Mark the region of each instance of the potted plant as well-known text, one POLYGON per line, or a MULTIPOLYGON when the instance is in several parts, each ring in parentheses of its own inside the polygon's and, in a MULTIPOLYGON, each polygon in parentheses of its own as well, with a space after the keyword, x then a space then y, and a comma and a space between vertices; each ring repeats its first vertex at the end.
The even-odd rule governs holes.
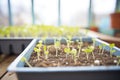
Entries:
POLYGON ((119 59, 120 53, 120 49, 114 46, 116 45, 112 44, 109 44, 105 42, 95 38, 90 38, 86 37, 86 38, 81 37, 77 37, 73 38, 71 36, 67 36, 67 38, 47 38, 45 37, 41 39, 34 39, 29 45, 17 58, 8 68, 8 71, 12 71, 16 72, 17 75, 19 80, 57 80, 55 79, 62 80, 106 80, 119 80, 120 78, 119 73, 120 75, 120 57, 119 59))

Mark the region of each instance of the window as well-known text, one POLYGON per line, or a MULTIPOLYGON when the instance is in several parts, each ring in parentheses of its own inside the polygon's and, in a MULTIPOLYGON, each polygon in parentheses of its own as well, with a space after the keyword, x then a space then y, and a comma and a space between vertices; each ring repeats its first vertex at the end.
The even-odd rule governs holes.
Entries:
POLYGON ((0 26, 8 26, 9 25, 8 18, 8 7, 7 0, 0 0, 0 26))
POLYGON ((16 25, 21 25, 28 24, 32 24, 31 10, 31 0, 11 0, 11 8, 13 19, 13 24, 16 25))
MULTIPOLYGON (((60 11, 61 25, 76 26, 86 26, 84 27, 88 26, 88 16, 89 12, 88 12, 90 0, 60 0, 60 11)), ((34 0, 34 8, 35 24, 55 25, 58 25, 59 23, 59 6, 58 4, 59 0, 34 0)), ((13 24, 14 25, 32 24, 32 15, 31 0, 10 0, 11 2, 11 9, 13 24)), ((116 0, 92 0, 93 4, 93 13, 94 15, 95 23, 99 25, 102 19, 106 17, 109 17, 110 14, 114 12, 116 0)), ((3 25, 8 25, 8 16, 9 18, 8 11, 8 0, 0 0, 0 26, 3 25)))
POLYGON ((98 26, 103 18, 107 18, 111 15, 110 14, 114 12, 115 8, 115 6, 116 0, 93 0, 93 10, 95 18, 95 21, 98 26))
POLYGON ((88 20, 87 22, 88 18, 88 14, 89 2, 91 0, 61 0, 61 21, 62 25, 66 25, 79 26, 87 26, 88 20))
POLYGON ((35 23, 38 24, 54 25, 57 25, 58 23, 58 0, 34 0, 35 5, 34 3, 35 15, 35 23))

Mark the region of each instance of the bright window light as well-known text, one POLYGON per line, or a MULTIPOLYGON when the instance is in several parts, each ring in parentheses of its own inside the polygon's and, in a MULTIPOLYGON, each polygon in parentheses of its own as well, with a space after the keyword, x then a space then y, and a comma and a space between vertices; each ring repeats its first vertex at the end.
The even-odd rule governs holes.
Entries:
POLYGON ((53 25, 57 25, 58 23, 58 19, 57 21, 58 17, 58 0, 34 0, 35 5, 34 3, 35 12, 35 16, 36 22, 35 20, 36 24, 40 24, 53 25))
POLYGON ((89 3, 90 0, 61 0, 61 15, 62 25, 66 25, 79 26, 87 26, 88 13, 89 3))

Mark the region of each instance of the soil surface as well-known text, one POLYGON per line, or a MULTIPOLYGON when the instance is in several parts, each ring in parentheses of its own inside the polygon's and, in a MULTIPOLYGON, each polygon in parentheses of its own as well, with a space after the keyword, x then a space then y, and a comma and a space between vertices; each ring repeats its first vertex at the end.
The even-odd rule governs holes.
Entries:
MULTIPOLYGON (((85 49, 89 46, 90 46, 94 45, 92 43, 84 42, 82 46, 81 45, 80 53, 78 53, 79 52, 79 48, 77 47, 78 45, 77 43, 69 44, 71 45, 69 47, 71 51, 73 49, 77 50, 77 54, 75 55, 77 56, 73 56, 73 54, 69 53, 68 54, 63 50, 68 47, 66 44, 62 44, 57 48, 55 47, 55 45, 47 45, 47 50, 49 51, 48 58, 44 57, 46 56, 44 52, 44 45, 43 45, 40 47, 41 51, 39 53, 39 61, 38 59, 37 52, 33 51, 33 53, 32 53, 30 58, 28 62, 30 63, 32 67, 49 67, 64 66, 102 66, 117 65, 117 63, 120 59, 118 57, 114 56, 115 55, 110 56, 110 52, 109 52, 105 50, 103 51, 103 55, 102 53, 102 49, 98 49, 100 48, 97 46, 95 46, 93 52, 89 53, 88 54, 88 58, 85 56, 87 55, 83 49, 85 49), (58 55, 56 57, 56 48, 57 50, 58 51, 58 55)), ((27 65, 28 64, 24 65, 27 66, 27 65)))

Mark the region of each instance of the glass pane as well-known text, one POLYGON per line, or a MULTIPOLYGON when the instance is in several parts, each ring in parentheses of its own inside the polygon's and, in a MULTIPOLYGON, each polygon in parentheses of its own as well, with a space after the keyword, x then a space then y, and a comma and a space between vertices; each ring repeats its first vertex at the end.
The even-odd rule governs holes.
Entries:
POLYGON ((53 25, 57 25, 58 23, 58 19, 57 21, 58 17, 58 0, 34 0, 35 2, 35 16, 36 22, 35 20, 36 24, 40 24, 53 25))
POLYGON ((7 0, 0 0, 0 26, 8 26, 9 25, 8 18, 9 20, 8 15, 8 4, 7 0))
POLYGON ((95 15, 95 18, 96 24, 100 24, 101 20, 101 19, 109 17, 111 13, 113 13, 115 9, 115 6, 116 0, 93 0, 93 11, 95 15))
POLYGON ((88 20, 88 15, 89 1, 91 0, 61 0, 61 18, 62 22, 61 20, 62 24, 63 25, 78 26, 87 26, 88 20))
POLYGON ((13 24, 16 25, 21 25, 28 24, 32 24, 32 20, 31 11, 31 0, 11 0, 11 9, 12 7, 11 11, 12 9, 13 20, 13 24))

